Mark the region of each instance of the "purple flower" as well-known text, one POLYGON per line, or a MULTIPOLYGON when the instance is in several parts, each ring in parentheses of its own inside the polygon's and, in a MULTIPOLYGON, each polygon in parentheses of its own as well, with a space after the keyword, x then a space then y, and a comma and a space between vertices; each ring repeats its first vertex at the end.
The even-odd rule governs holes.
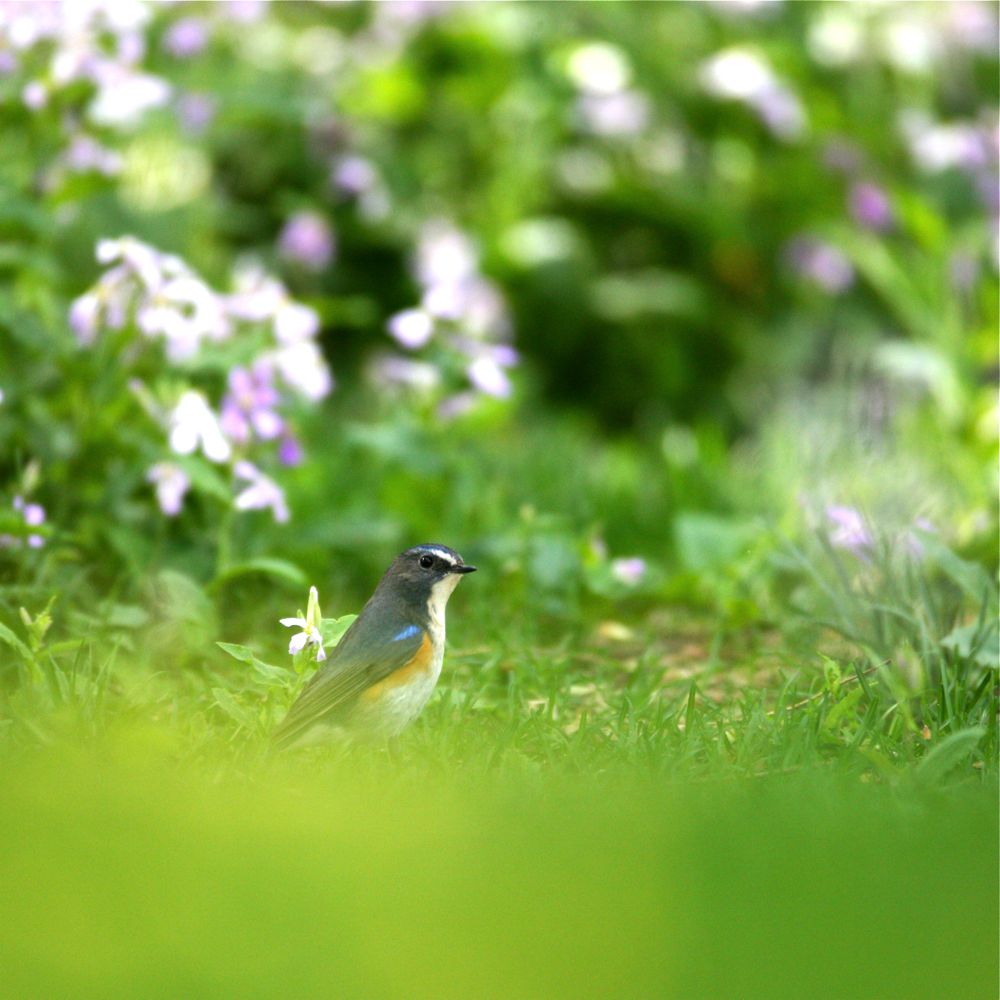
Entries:
POLYGON ((634 586, 641 582, 647 571, 647 563, 642 557, 615 558, 611 563, 611 574, 618 581, 628 586, 634 586))
POLYGON ((608 137, 632 136, 641 132, 648 126, 651 116, 651 106, 648 97, 639 91, 628 90, 609 94, 584 94, 577 100, 577 111, 584 127, 593 134, 608 137))
POLYGON ((860 168, 862 161, 862 155, 858 147, 849 140, 837 137, 830 140, 824 147, 822 156, 824 165, 830 170, 849 176, 853 174, 860 168))
POLYGON ((35 111, 40 110, 46 106, 48 102, 48 92, 44 84, 39 81, 32 81, 23 88, 21 96, 23 102, 28 109, 35 111))
POLYGON ((158 503, 163 513, 169 517, 177 516, 182 508, 184 497, 191 485, 190 478, 176 464, 169 462, 160 462, 151 467, 147 474, 147 481, 154 485, 158 503))
POLYGON ((272 480, 249 461, 243 460, 236 463, 233 471, 238 478, 248 481, 249 485, 235 498, 235 507, 239 510, 255 510, 270 509, 276 521, 280 523, 288 522, 290 516, 283 490, 272 480))
POLYGON ((810 236, 800 236, 791 241, 787 249, 787 256, 792 266, 800 275, 809 280, 828 293, 839 294, 850 288, 854 280, 854 270, 850 262, 841 251, 829 244, 810 236))
POLYGON ((278 459, 281 464, 287 467, 295 467, 302 463, 304 456, 304 452, 299 440, 290 433, 286 433, 280 442, 278 454, 278 459))
POLYGON ((374 187, 378 179, 377 173, 370 161, 359 156, 347 156, 337 162, 331 172, 331 183, 338 189, 347 195, 356 196, 368 191, 374 187))
POLYGON ((841 505, 831 505, 826 508, 826 515, 834 526, 829 534, 830 543, 835 547, 845 549, 857 555, 861 555, 873 545, 873 539, 860 512, 854 508, 841 505))
POLYGON ((90 136, 83 134, 77 134, 73 138, 64 158, 67 167, 72 171, 81 173, 91 171, 103 174, 105 176, 114 176, 120 172, 122 165, 122 157, 118 153, 103 146, 90 136))
POLYGON ((410 349, 418 349, 428 343, 434 333, 434 322, 432 317, 426 312, 420 309, 411 308, 395 314, 389 320, 387 324, 388 331, 401 345, 410 349))
POLYGON ((195 92, 185 94, 178 99, 177 106, 177 116, 182 126, 189 134, 199 135, 209 126, 217 113, 218 103, 212 96, 202 93, 195 92))
POLYGON ((247 24, 254 23, 262 19, 267 14, 267 0, 226 0, 221 6, 224 14, 236 23, 247 24))
POLYGON ((164 49, 172 56, 179 59, 185 59, 197 54, 204 49, 208 41, 208 34, 204 23, 201 19, 193 17, 184 17, 170 26, 165 35, 163 41, 164 49))
POLYGON ((323 270, 334 256, 334 239, 330 226, 319 214, 308 212, 301 212, 289 219, 279 237, 279 251, 287 259, 302 266, 308 270, 317 272, 323 270))
POLYGON ((859 225, 877 231, 884 231, 890 228, 893 222, 893 215, 888 196, 882 188, 870 182, 858 182, 851 186, 848 199, 849 210, 852 217, 859 225))
POLYGON ((763 122, 774 135, 784 140, 793 140, 799 138, 806 130, 805 114, 798 98, 787 86, 777 84, 772 87, 764 90, 750 102, 763 122))
POLYGON ((252 370, 240 367, 231 370, 228 381, 229 391, 222 401, 220 423, 223 431, 230 440, 240 444, 248 442, 253 434, 261 440, 271 440, 279 436, 284 428, 284 421, 273 409, 280 401, 280 397, 273 385, 271 369, 267 365, 259 364, 252 370))
MULTIPOLYGON (((15 510, 20 512, 26 525, 30 527, 38 527, 45 523, 46 517, 44 509, 39 504, 27 502, 20 496, 15 496, 11 504, 15 510)), ((32 548, 41 548, 44 544, 44 539, 42 535, 32 532, 27 535, 27 545, 32 548)))

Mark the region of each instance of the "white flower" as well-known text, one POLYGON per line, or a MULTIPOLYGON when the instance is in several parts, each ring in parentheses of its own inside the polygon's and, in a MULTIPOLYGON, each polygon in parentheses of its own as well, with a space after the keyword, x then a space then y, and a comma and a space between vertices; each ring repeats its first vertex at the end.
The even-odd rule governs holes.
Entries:
POLYGON ((136 322, 146 336, 162 335, 166 341, 167 356, 175 361, 192 357, 198 350, 203 339, 224 340, 230 333, 229 322, 219 298, 204 282, 194 276, 183 276, 170 279, 137 310, 136 322))
POLYGON ((310 590, 306 617, 288 617, 280 619, 280 623, 286 627, 299 627, 301 631, 293 635, 289 643, 289 654, 294 655, 309 645, 317 646, 316 661, 324 661, 327 655, 324 648, 320 628, 322 619, 319 608, 317 588, 313 586, 310 590))
POLYGON ((70 325, 81 344, 88 345, 92 344, 96 338, 99 321, 101 305, 98 295, 93 292, 87 292, 74 300, 70 308, 69 319, 70 325))
POLYGON ((437 219, 424 227, 417 250, 416 270, 419 281, 426 286, 461 282, 475 274, 478 266, 478 256, 474 246, 469 238, 446 222, 437 219))
POLYGON ((774 86, 776 81, 769 65, 754 52, 740 48, 730 48, 717 53, 702 65, 700 73, 702 84, 709 92, 719 97, 750 101, 774 86))
POLYGON ((97 94, 89 108, 89 116, 95 123, 112 127, 127 128, 135 127, 148 110, 166 103, 171 93, 171 88, 163 79, 146 74, 138 73, 120 66, 108 64, 100 74, 97 94))
POLYGON ((215 462, 225 462, 231 457, 232 449, 223 433, 218 419, 200 392, 189 390, 184 392, 170 417, 171 428, 169 438, 170 447, 177 453, 184 455, 193 453, 200 446, 206 457, 215 462))
POLYGON ((626 55, 618 47, 602 42, 594 42, 582 45, 574 50, 568 61, 567 72, 573 83, 581 90, 591 94, 608 95, 618 93, 627 87, 631 79, 631 70, 626 55))
POLYGON ((169 462, 161 462, 152 466, 147 473, 147 481, 154 484, 156 490, 157 500, 164 514, 171 517, 176 516, 180 511, 183 504, 183 499, 191 484, 189 477, 176 464, 169 462))
POLYGON ((272 361, 287 384, 308 399, 313 401, 321 399, 329 393, 333 386, 333 379, 320 350, 313 341, 306 340, 293 343, 283 347, 268 356, 268 360, 272 361))
POLYGON ((578 102, 577 107, 585 127, 594 134, 608 137, 634 135, 642 131, 649 123, 652 111, 649 99, 641 91, 629 90, 611 94, 586 94, 578 102))
POLYGON ((628 557, 611 560, 611 572, 613 577, 620 582, 628 586, 638 585, 647 573, 647 563, 642 557, 628 557))
POLYGON ((387 324, 388 331, 402 346, 412 349, 417 349, 424 346, 432 337, 434 330, 434 323, 432 317, 425 311, 418 309, 410 308, 395 314, 390 318, 387 324))
POLYGON ((309 307, 292 301, 286 297, 278 306, 274 313, 274 333, 277 340, 282 343, 289 344, 314 337, 319 331, 319 318, 316 312, 309 307))
POLYGON ((485 394, 499 398, 507 398, 511 392, 511 383, 506 374, 494 358, 484 355, 471 362, 467 370, 467 375, 474 386, 485 394))
POLYGON ((236 463, 234 470, 236 476, 250 483, 235 499, 235 507, 240 510, 270 509, 276 521, 280 523, 288 522, 290 516, 284 493, 278 485, 249 461, 243 460, 236 463))

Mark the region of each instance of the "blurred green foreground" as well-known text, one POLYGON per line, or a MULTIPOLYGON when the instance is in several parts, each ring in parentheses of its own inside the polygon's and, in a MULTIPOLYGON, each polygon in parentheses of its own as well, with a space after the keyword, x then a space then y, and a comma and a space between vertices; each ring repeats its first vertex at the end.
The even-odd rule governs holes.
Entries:
POLYGON ((939 792, 837 783, 813 774, 743 783, 659 784, 621 773, 589 778, 438 775, 381 760, 273 762, 243 779, 166 765, 162 749, 137 739, 83 758, 66 748, 6 764, 0 780, 0 914, 5 995, 13 997, 795 997, 996 997, 996 796, 965 785, 939 792))

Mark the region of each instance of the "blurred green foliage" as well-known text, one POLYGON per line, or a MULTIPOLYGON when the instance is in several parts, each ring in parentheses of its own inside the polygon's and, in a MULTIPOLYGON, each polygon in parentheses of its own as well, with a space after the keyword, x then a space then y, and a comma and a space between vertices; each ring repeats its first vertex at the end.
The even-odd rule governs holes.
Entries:
POLYGON ((4 768, 0 789, 4 938, 0 946, 9 990, 18 995, 189 997, 300 995, 447 997, 801 997, 952 996, 975 1000, 995 994, 996 803, 961 790, 919 793, 903 801, 881 788, 841 787, 835 782, 759 780, 754 787, 663 788, 622 774, 539 786, 526 779, 469 777, 457 786, 421 771, 382 764, 308 772, 275 764, 252 783, 233 775, 223 785, 205 775, 149 762, 166 749, 154 737, 104 746, 99 760, 53 754, 4 768), (64 783, 66 768, 87 778, 64 783))

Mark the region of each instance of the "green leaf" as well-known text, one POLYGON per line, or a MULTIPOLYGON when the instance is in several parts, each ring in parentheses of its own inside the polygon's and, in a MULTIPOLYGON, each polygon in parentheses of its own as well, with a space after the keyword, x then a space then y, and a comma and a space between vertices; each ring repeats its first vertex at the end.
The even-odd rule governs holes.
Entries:
POLYGON ((227 506, 232 502, 232 490, 230 486, 210 463, 196 456, 177 456, 173 460, 178 467, 188 476, 192 484, 197 491, 216 498, 227 506))
POLYGON ((26 661, 32 660, 32 653, 26 644, 8 627, 0 623, 0 640, 15 650, 26 661))
POLYGON ((246 647, 241 645, 217 641, 216 645, 231 656, 241 662, 249 664, 253 662, 254 654, 246 647))
POLYGON ((143 608, 138 606, 119 604, 111 605, 107 615, 107 624, 123 628, 141 628, 150 622, 150 614, 143 608))
POLYGON ((858 687, 852 689, 846 696, 832 706, 822 724, 823 731, 830 735, 834 735, 835 729, 839 722, 856 709, 858 703, 864 693, 862 688, 858 687))
POLYGON ((925 549, 927 560, 942 570, 964 593, 968 597, 978 602, 992 591, 991 581, 987 572, 981 565, 963 559, 930 533, 921 532, 919 538, 925 549))
POLYGON ((230 692, 220 687, 214 687, 212 691, 216 705, 232 718, 240 724, 248 728, 254 728, 257 721, 256 715, 249 709, 239 704, 230 692))
POLYGON ((353 613, 336 618, 323 618, 320 629, 323 640, 325 646, 335 646, 358 616, 353 613))
POLYGON ((981 666, 996 669, 1000 664, 1000 650, 998 650, 998 638, 995 625, 989 625, 985 629, 976 623, 956 627, 941 640, 941 645, 956 652, 965 659, 972 659, 981 666))
POLYGON ((270 684, 286 685, 291 682, 293 675, 289 670, 264 662, 245 646, 218 641, 216 645, 235 659, 250 666, 253 672, 261 679, 270 684))
POLYGON ((914 772, 919 779, 933 783, 942 779, 957 766, 965 761, 975 750, 985 733, 984 727, 970 727, 949 735, 935 745, 917 766, 914 772))
POLYGON ((698 512, 683 512, 678 515, 675 524, 675 531, 679 556, 685 568, 697 572, 722 568, 736 560, 739 555, 749 549, 757 531, 756 527, 750 523, 698 512))
POLYGON ((212 586, 218 587, 240 576, 255 574, 261 574, 281 580, 295 586, 303 586, 307 583, 307 579, 303 571, 296 565, 286 560, 269 557, 258 557, 228 567, 214 579, 212 586))

